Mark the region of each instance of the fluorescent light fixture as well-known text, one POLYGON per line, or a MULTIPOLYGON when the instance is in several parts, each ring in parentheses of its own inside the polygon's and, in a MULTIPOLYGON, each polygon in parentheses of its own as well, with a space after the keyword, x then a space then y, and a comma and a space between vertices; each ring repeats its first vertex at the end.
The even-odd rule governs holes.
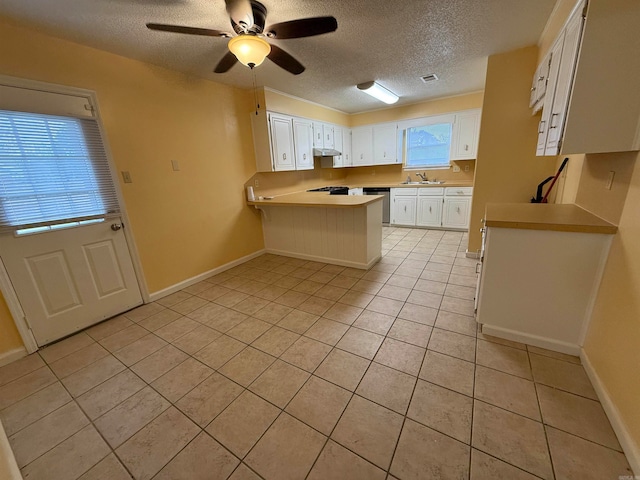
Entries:
POLYGON ((383 87, 374 81, 357 84, 357 88, 362 91, 387 104, 392 104, 397 102, 399 98, 396 94, 383 87))
POLYGON ((234 54, 241 63, 252 68, 261 64, 264 60, 271 50, 270 44, 261 38, 254 35, 244 34, 232 38, 229 40, 228 45, 229 50, 234 54))

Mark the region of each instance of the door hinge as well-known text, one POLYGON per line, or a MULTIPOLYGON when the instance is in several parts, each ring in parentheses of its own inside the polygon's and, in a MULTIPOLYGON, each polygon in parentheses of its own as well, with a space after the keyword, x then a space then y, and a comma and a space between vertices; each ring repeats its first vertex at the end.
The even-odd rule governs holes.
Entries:
POLYGON ((23 318, 25 322, 30 330, 34 330, 33 329, 26 315, 23 315, 23 318))

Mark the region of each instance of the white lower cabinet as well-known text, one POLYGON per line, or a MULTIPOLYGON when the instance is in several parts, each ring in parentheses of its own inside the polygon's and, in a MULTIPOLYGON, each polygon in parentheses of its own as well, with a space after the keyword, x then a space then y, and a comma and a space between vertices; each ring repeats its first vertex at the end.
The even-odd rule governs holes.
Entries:
POLYGON ((393 206, 391 216, 391 223, 397 225, 415 225, 416 221, 416 211, 417 197, 396 197, 393 202, 393 206))
POLYGON ((457 198, 445 197, 443 211, 442 226, 447 228, 468 229, 469 225, 469 220, 471 200, 471 197, 463 198, 457 198))
POLYGON ((468 230, 471 203, 472 187, 423 187, 419 188, 391 188, 391 207, 390 224, 395 225, 445 228, 461 230, 468 230))
POLYGON ((443 202, 442 197, 432 197, 422 196, 418 198, 416 225, 419 226, 430 226, 437 227, 441 226, 442 220, 442 212, 443 202))

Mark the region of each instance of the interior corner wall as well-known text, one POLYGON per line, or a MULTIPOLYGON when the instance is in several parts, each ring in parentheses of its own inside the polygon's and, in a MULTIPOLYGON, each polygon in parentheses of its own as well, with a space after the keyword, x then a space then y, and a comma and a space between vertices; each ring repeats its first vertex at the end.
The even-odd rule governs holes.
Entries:
POLYGON ((535 193, 538 183, 554 173, 556 157, 535 157, 539 116, 531 116, 529 101, 531 80, 537 66, 537 46, 531 46, 509 52, 490 56, 488 62, 480 131, 469 232, 469 251, 478 251, 481 245, 481 236, 480 231, 487 203, 527 203, 535 193))
MULTIPOLYGON (((639 406, 640 388, 640 287, 640 214, 640 154, 633 152, 635 163, 624 205, 620 216, 618 233, 614 237, 598 294, 595 303, 590 325, 584 347, 585 353, 619 415, 626 430, 634 451, 626 451, 630 462, 636 469, 640 467, 640 410, 639 406)), ((621 154, 607 154, 615 157, 621 154)), ((635 470, 636 475, 640 474, 640 470, 635 470)))
POLYGON ((19 333, 16 327, 11 314, 2 293, 0 291, 0 361, 3 354, 23 347, 23 343, 19 333))
MULTIPOLYGON (((117 171, 129 171, 133 180, 131 184, 120 183, 149 291, 155 292, 262 249, 263 243, 261 220, 258 212, 246 205, 243 184, 256 172, 249 113, 253 107, 253 96, 251 92, 200 79, 49 36, 0 17, 0 74, 96 91, 107 140, 117 171), (172 171, 171 160, 179 161, 180 171, 172 171)), ((7 335, 7 328, 0 321, 0 337, 7 335)))

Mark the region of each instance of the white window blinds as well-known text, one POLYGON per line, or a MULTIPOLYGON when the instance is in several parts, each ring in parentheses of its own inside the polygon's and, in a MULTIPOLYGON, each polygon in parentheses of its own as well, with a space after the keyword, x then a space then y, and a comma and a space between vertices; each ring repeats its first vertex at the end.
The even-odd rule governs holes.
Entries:
POLYGON ((0 110, 0 230, 4 231, 106 216, 119 213, 117 197, 110 172, 107 158, 97 121, 91 118, 80 118, 0 110))

